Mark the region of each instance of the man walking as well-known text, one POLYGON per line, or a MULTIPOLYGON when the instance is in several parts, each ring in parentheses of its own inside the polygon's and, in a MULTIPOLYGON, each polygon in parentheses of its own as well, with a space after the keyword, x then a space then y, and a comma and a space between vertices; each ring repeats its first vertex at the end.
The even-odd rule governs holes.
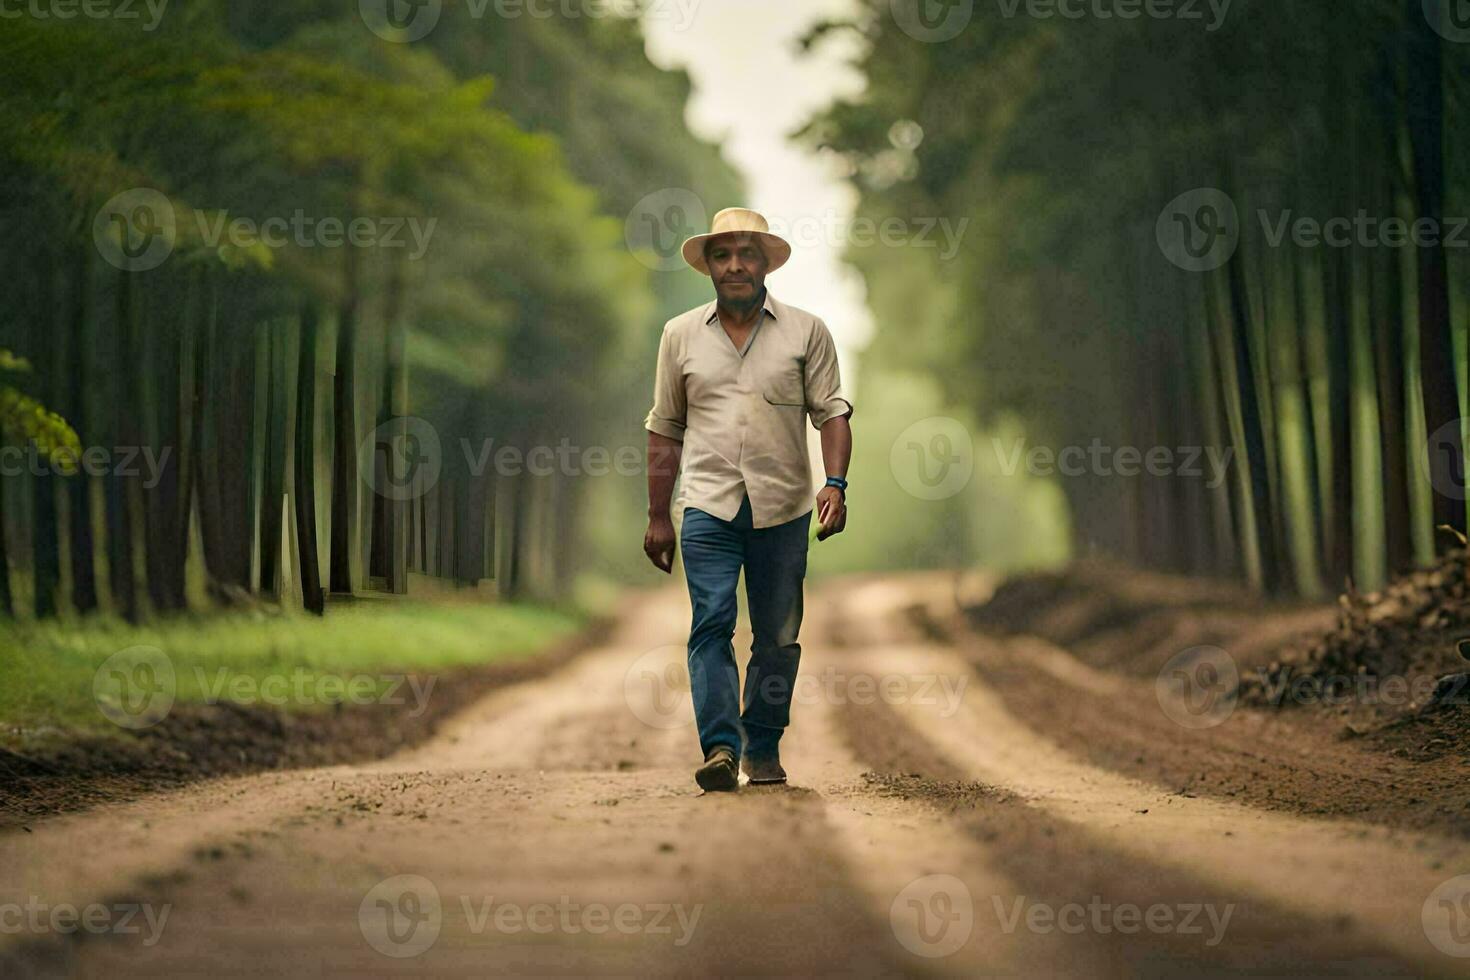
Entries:
POLYGON ((731 207, 714 216, 710 233, 692 237, 682 245, 686 263, 712 279, 717 299, 668 321, 659 348, 653 406, 647 417, 650 518, 643 548, 653 564, 671 573, 676 543, 670 503, 676 474, 683 465, 679 503, 685 508, 680 538, 692 609, 688 662, 698 731, 705 762, 695 771, 697 784, 707 791, 736 789, 741 768, 751 783, 783 783, 787 777, 779 758, 779 742, 787 724, 800 653, 798 641, 813 498, 804 417, 819 431, 826 483, 815 495, 820 540, 845 529, 845 478, 851 453, 850 402, 842 392, 834 342, 823 320, 771 297, 764 279, 788 260, 792 250, 756 211, 731 207), (736 586, 743 566, 753 639, 742 696, 731 642, 737 619, 736 586))

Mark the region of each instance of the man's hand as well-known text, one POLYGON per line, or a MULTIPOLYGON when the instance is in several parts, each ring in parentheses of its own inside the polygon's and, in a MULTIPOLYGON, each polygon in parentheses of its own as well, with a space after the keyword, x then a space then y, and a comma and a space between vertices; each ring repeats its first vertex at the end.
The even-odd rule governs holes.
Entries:
POLYGON ((675 533, 671 518, 667 516, 651 518, 645 535, 644 546, 645 553, 655 566, 667 574, 671 574, 675 550, 675 533))
POLYGON ((816 497, 817 518, 822 527, 817 536, 819 541, 840 533, 845 529, 846 517, 845 495, 843 491, 833 486, 824 486, 818 493, 816 497))

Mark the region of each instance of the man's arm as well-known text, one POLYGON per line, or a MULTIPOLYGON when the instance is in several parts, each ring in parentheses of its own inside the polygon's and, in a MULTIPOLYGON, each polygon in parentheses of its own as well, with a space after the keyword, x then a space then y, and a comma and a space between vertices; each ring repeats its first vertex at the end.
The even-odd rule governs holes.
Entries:
POLYGON ((674 555, 675 540, 670 511, 674 483, 680 466, 687 410, 687 403, 680 359, 667 324, 660 340, 657 360, 653 406, 645 420, 645 427, 648 431, 647 458, 649 504, 649 524, 645 534, 644 552, 655 566, 666 573, 671 573, 674 555))
POLYGON ((649 508, 649 523, 644 542, 645 553, 657 568, 671 575, 675 548, 675 535, 670 513, 673 488, 682 455, 682 442, 649 430, 648 436, 647 457, 649 508))
MULTIPOLYGON (((852 450, 852 434, 848 415, 841 415, 830 419, 822 425, 820 431, 821 449, 826 476, 846 478, 852 450)), ((823 529, 818 533, 819 541, 845 530, 846 517, 845 493, 836 487, 824 486, 818 493, 816 498, 818 517, 823 529)))

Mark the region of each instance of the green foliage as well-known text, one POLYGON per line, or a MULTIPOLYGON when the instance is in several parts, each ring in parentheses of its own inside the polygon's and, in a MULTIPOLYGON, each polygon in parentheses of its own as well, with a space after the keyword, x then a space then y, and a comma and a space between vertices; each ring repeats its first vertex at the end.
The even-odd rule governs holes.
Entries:
MULTIPOLYGON (((64 473, 75 473, 81 453, 80 441, 77 434, 61 416, 47 409, 35 399, 8 385, 0 385, 0 436, 13 443, 34 445, 38 453, 64 473)), ((29 362, 0 347, 0 372, 25 373, 31 370, 29 362)))
MULTIPOLYGON (((248 678, 257 685, 268 678, 309 679, 408 672, 429 673, 532 656, 569 636, 583 624, 578 614, 548 607, 412 602, 384 602, 332 609, 326 618, 240 613, 180 619, 142 627, 115 621, 19 624, 0 622, 0 645, 8 652, 0 661, 0 713, 12 738, 24 745, 37 731, 84 730, 118 733, 98 710, 93 695, 93 678, 100 665, 115 652, 140 645, 163 651, 174 668, 180 703, 200 703, 213 689, 228 691, 235 678, 248 678)), ((286 710, 324 710, 328 704, 291 704, 286 710)))

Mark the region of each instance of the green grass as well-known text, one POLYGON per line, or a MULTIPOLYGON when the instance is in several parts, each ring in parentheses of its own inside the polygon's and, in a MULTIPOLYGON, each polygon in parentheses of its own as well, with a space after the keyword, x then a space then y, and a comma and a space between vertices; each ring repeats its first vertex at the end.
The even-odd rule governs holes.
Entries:
POLYGON ((540 606, 380 600, 331 607, 323 619, 306 615, 227 612, 170 618, 138 627, 114 620, 0 624, 0 740, 22 742, 72 731, 118 731, 101 711, 94 695, 94 678, 102 664, 119 651, 140 646, 161 650, 174 671, 177 703, 203 702, 233 691, 281 691, 256 685, 288 679, 292 686, 273 700, 286 710, 317 711, 333 698, 333 678, 354 679, 378 692, 388 688, 383 673, 431 673, 459 666, 508 661, 533 655, 584 625, 578 614, 540 606), (292 694, 300 683, 311 693, 307 698, 292 694))

